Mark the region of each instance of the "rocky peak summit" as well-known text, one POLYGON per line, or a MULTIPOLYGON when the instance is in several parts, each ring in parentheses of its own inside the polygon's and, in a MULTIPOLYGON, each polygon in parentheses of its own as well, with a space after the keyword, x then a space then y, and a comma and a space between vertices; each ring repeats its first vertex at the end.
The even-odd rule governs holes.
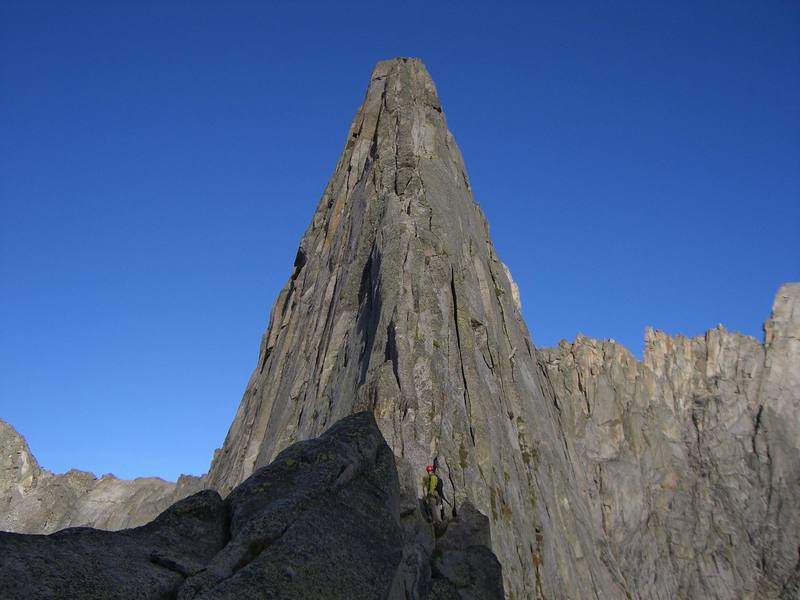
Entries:
POLYGON ((225 493, 293 441, 315 436, 338 419, 358 410, 371 410, 394 453, 416 474, 437 457, 447 496, 457 506, 468 499, 492 519, 492 545, 502 564, 506 590, 515 598, 548 595, 565 583, 584 597, 602 589, 613 596, 621 592, 621 580, 604 558, 589 524, 589 509, 578 495, 566 457, 553 399, 549 396, 515 298, 515 287, 492 245, 486 219, 473 198, 461 155, 449 129, 433 83, 423 64, 414 58, 380 62, 373 71, 364 101, 351 126, 342 155, 299 247, 293 273, 274 304, 257 365, 222 450, 215 457, 209 475, 210 484, 225 493))
POLYGON ((372 74, 366 96, 350 128, 344 150, 298 250, 293 273, 275 303, 262 345, 257 369, 250 384, 221 454, 212 465, 210 481, 224 491, 296 437, 309 437, 352 410, 354 402, 366 408, 381 402, 375 380, 385 383, 387 373, 394 382, 393 396, 401 393, 400 359, 405 359, 406 323, 397 317, 407 299, 418 309, 424 294, 426 272, 438 270, 445 280, 446 301, 452 305, 453 272, 447 258, 460 253, 462 243, 478 245, 476 240, 454 240, 448 230, 484 233, 485 225, 471 198, 462 159, 446 126, 434 85, 422 63, 414 58, 379 62, 372 74), (241 420, 252 421, 243 432, 237 426, 241 420), (258 413, 255 419, 244 418, 244 413, 258 413))

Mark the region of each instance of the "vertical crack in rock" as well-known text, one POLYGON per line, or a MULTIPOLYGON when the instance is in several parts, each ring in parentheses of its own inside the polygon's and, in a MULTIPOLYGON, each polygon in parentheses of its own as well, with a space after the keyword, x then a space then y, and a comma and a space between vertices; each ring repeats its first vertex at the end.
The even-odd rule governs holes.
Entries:
POLYGON ((461 329, 459 319, 464 317, 459 314, 454 269, 451 268, 450 289, 451 289, 453 308, 453 319, 457 345, 456 350, 458 354, 458 358, 463 385, 463 399, 466 412, 470 435, 473 447, 475 444, 474 430, 472 426, 472 415, 470 407, 469 390, 464 365, 464 352, 461 339, 461 329))
POLYGON ((385 360, 391 362, 392 370, 399 390, 401 386, 398 370, 398 352, 396 338, 396 332, 394 323, 390 322, 387 328, 387 337, 385 349, 385 360))

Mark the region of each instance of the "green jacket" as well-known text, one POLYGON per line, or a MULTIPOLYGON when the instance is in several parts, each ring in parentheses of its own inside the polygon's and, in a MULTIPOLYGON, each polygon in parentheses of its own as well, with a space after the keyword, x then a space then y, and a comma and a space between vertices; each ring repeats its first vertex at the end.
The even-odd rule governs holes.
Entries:
POLYGON ((438 478, 436 474, 434 473, 427 474, 427 472, 422 481, 423 487, 423 495, 426 497, 432 495, 439 496, 437 490, 438 482, 438 478))

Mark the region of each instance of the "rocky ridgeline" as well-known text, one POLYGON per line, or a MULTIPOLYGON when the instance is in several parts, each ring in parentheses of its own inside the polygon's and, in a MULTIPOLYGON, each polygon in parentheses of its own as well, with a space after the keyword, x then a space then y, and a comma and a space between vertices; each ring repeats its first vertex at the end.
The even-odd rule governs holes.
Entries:
MULTIPOLYGON (((618 344, 582 338, 554 349, 536 351, 521 316, 518 289, 491 244, 487 222, 473 197, 460 152, 447 126, 434 83, 418 59, 379 62, 348 134, 345 148, 298 250, 291 276, 274 304, 257 363, 228 434, 204 479, 183 479, 177 487, 154 480, 89 482, 88 476, 42 474, 20 437, 9 428, 0 428, 4 462, 0 482, 2 526, 19 531, 50 531, 67 525, 86 524, 111 528, 145 523, 173 500, 207 486, 226 496, 225 515, 233 516, 230 542, 209 561, 156 551, 164 560, 143 560, 147 569, 171 569, 183 597, 238 597, 238 583, 256 575, 263 545, 289 518, 264 514, 248 500, 238 514, 241 495, 273 502, 251 491, 266 464, 278 473, 287 447, 320 434, 345 416, 365 410, 373 415, 396 461, 400 481, 399 520, 383 520, 389 542, 380 571, 401 555, 391 583, 392 598, 454 597, 451 583, 462 597, 491 598, 494 591, 474 591, 474 568, 491 563, 486 545, 454 541, 465 531, 489 543, 500 562, 506 599, 534 598, 795 598, 798 592, 800 433, 800 284, 780 288, 763 343, 719 329, 693 340, 648 331, 645 358, 641 364, 618 344), (447 494, 461 510, 437 548, 418 512, 416 491, 419 475, 437 457, 447 494), (490 527, 476 525, 480 512, 488 516, 490 527)), ((314 525, 296 528, 298 544, 314 544, 314 525)), ((364 500, 335 492, 336 501, 357 503, 364 500)))
POLYGON ((152 476, 123 481, 109 474, 99 478, 86 471, 72 470, 64 474, 55 474, 40 467, 23 437, 8 424, 0 419, 0 531, 10 531, 22 533, 51 533, 67 527, 88 526, 112 530, 138 526, 149 522, 176 501, 204 488, 202 477, 182 476, 175 484, 152 476))
POLYGON ((489 548, 489 520, 467 503, 440 538, 424 519, 413 489, 402 492, 393 456, 370 412, 363 412, 341 420, 319 438, 297 443, 280 453, 272 464, 260 469, 233 490, 224 502, 216 491, 205 490, 176 503, 146 526, 114 532, 72 527, 47 536, 0 533, 0 588, 4 600, 50 600, 54 598, 74 598, 83 600, 132 599, 282 599, 503 600, 500 564, 489 548))
POLYGON ((568 452, 590 506, 595 529, 603 532, 631 592, 641 598, 800 598, 800 284, 788 284, 778 291, 770 320, 765 323, 765 343, 718 327, 697 338, 674 337, 648 329, 644 357, 641 363, 617 343, 584 338, 539 352, 559 402, 561 423, 569 443, 568 452))

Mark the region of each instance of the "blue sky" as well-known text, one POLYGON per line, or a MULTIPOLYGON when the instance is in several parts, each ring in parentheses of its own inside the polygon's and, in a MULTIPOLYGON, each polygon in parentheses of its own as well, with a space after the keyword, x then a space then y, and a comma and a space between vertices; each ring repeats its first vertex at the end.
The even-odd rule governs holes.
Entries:
POLYGON ((640 356, 645 325, 695 336, 718 324, 758 337, 779 283, 800 278, 800 3, 776 2, 536 2, 521 4, 446 2, 375 3, 2 2, 0 16, 0 415, 25 435, 42 466, 60 472, 73 467, 125 477, 203 472, 227 431, 254 363, 272 302, 290 273, 295 250, 334 167, 375 61, 400 55, 421 57, 436 81, 448 121, 462 149, 477 199, 488 216, 495 245, 521 288, 524 314, 536 344, 543 347, 580 333, 618 340, 640 356))

